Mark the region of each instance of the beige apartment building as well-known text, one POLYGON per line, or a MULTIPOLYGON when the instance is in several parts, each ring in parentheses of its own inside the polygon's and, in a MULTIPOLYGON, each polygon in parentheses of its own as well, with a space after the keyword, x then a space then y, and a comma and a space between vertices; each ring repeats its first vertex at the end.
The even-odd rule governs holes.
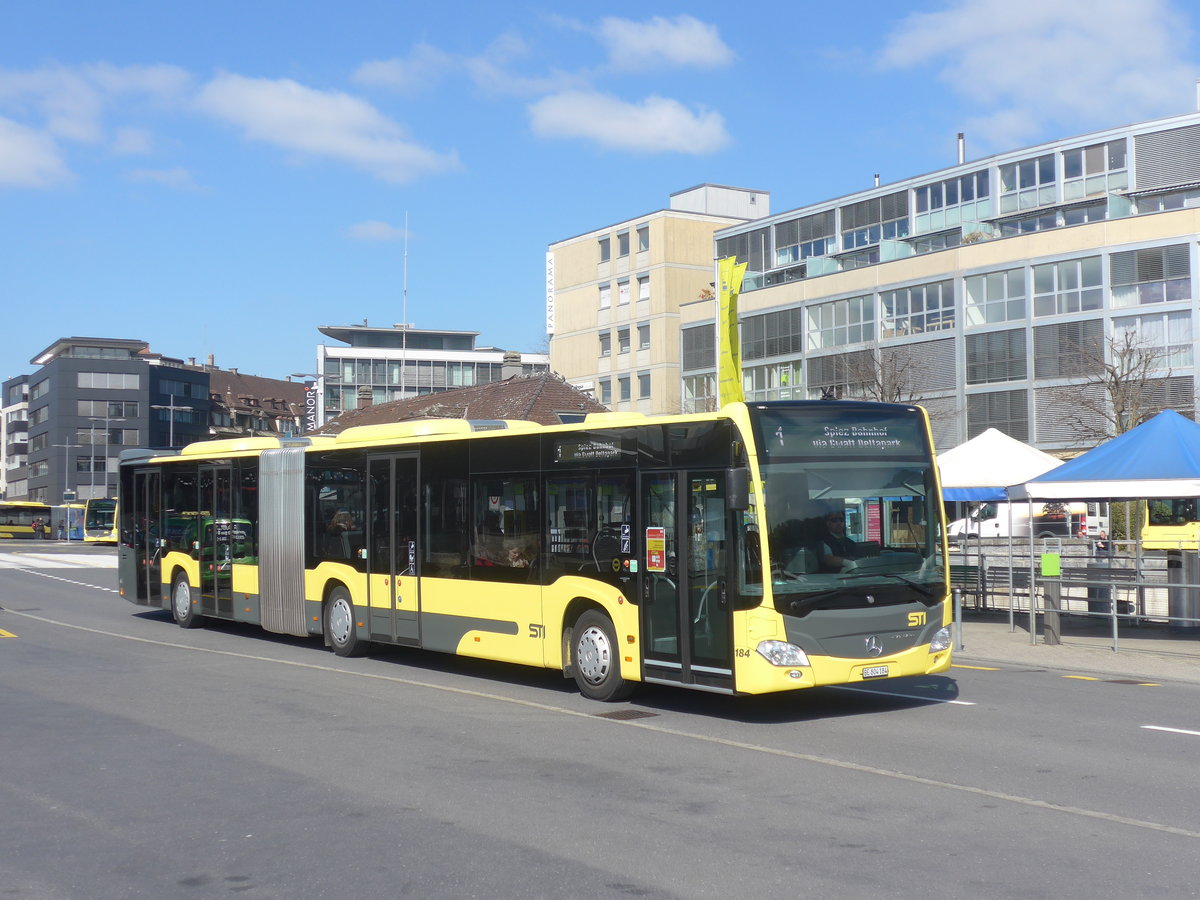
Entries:
MULTIPOLYGON (((714 233, 770 214, 768 192, 705 184, 671 194, 669 207, 551 244, 547 252, 547 321, 551 369, 613 410, 677 414, 683 407, 681 393, 679 307, 711 295, 714 276, 714 233)), ((707 303, 711 319, 714 304, 707 303)))
MULTIPOLYGON (((929 408, 939 451, 953 447, 992 427, 1047 451, 1069 452, 1093 445, 1115 426, 1112 379, 1126 347, 1135 347, 1145 367, 1125 376, 1138 404, 1196 416, 1200 246, 1200 113, 1190 113, 968 160, 961 148, 957 165, 723 229, 715 235, 715 257, 734 255, 748 265, 739 303, 743 380, 747 400, 818 398, 824 395, 872 398, 871 373, 889 373, 901 393, 929 408)), ((712 304, 692 301, 680 309, 684 409, 710 408, 715 390, 712 304)))

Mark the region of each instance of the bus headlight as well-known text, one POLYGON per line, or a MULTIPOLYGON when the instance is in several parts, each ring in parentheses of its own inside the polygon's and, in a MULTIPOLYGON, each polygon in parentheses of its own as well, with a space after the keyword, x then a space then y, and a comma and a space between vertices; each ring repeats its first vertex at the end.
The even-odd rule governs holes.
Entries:
POLYGON ((951 640, 950 629, 948 626, 940 629, 934 634, 929 646, 930 652, 936 653, 949 649, 951 645, 951 640))
POLYGON ((795 645, 787 642, 771 640, 758 643, 757 652, 773 665, 781 667, 809 666, 810 662, 805 652, 795 645))

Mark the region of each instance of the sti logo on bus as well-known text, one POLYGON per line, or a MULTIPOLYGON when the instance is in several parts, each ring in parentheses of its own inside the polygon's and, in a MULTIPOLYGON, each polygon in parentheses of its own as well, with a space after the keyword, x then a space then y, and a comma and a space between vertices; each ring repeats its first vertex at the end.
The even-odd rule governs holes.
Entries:
POLYGON ((923 611, 909 613, 907 618, 908 626, 911 627, 918 627, 926 624, 927 614, 923 611))

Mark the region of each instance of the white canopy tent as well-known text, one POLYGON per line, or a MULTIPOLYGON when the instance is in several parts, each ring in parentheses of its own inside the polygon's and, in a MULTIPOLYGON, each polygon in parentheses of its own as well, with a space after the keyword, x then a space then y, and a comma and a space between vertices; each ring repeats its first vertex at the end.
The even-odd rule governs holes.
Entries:
POLYGON ((997 429, 991 428, 974 438, 938 456, 944 500, 950 501, 989 500, 1004 500, 1008 498, 1008 488, 1020 485, 1060 465, 1062 460, 1010 437, 997 429))

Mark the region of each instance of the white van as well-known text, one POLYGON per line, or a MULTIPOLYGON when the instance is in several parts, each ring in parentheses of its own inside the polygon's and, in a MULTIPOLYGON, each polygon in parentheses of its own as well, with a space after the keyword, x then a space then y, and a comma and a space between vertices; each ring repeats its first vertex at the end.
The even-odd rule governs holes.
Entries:
POLYGON ((1107 503, 1087 502, 1035 501, 1031 503, 1021 502, 987 502, 975 506, 967 516, 949 523, 947 531, 951 541, 957 541, 969 537, 1006 537, 1010 536, 1029 538, 1031 531, 1035 538, 1050 537, 1096 537, 1101 531, 1108 533, 1109 523, 1107 503))

